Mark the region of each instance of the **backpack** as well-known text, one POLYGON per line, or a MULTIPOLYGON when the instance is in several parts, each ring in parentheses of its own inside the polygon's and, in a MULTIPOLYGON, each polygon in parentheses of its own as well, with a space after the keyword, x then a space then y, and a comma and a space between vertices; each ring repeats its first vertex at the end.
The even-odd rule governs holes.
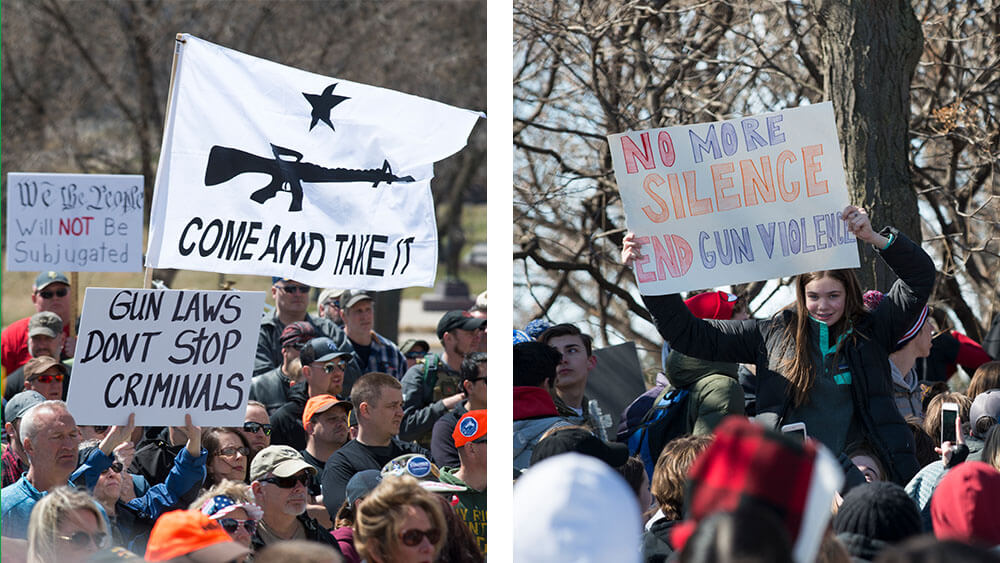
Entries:
POLYGON ((633 420, 623 420, 624 429, 619 431, 619 439, 628 445, 630 455, 640 455, 648 475, 651 480, 656 462, 665 445, 672 439, 685 433, 685 427, 681 418, 689 394, 688 390, 666 387, 656 396, 651 406, 637 423, 633 420))

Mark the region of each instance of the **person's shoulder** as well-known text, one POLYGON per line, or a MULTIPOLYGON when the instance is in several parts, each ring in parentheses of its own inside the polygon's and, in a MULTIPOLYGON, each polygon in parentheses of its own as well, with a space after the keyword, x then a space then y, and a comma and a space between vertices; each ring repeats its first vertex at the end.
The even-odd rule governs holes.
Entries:
POLYGON ((30 316, 28 316, 17 320, 11 323, 0 332, 0 337, 5 338, 5 339, 10 337, 17 336, 17 333, 25 331, 30 320, 30 316))
POLYGON ((419 363, 407 369, 400 381, 411 382, 419 382, 424 378, 425 372, 425 364, 419 363))

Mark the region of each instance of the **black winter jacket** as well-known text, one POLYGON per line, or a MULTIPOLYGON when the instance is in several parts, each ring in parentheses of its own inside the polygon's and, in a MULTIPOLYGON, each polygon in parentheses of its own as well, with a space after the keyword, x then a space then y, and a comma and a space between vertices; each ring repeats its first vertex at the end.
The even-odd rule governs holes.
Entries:
MULTIPOLYGON (((917 245, 896 230, 890 230, 895 238, 890 246, 879 253, 899 278, 887 293, 881 305, 872 314, 864 313, 855 319, 852 336, 845 341, 841 354, 846 360, 853 379, 851 387, 855 421, 880 458, 887 462, 892 480, 904 486, 920 467, 915 456, 912 435, 895 405, 888 356, 899 336, 912 326, 932 292, 936 272, 930 257, 917 245)), ((757 420, 778 429, 792 407, 787 381, 779 372, 782 344, 786 327, 794 331, 795 313, 785 309, 769 319, 737 321, 702 320, 692 315, 678 294, 642 297, 660 333, 674 348, 688 355, 709 360, 755 364, 757 369, 757 420)))

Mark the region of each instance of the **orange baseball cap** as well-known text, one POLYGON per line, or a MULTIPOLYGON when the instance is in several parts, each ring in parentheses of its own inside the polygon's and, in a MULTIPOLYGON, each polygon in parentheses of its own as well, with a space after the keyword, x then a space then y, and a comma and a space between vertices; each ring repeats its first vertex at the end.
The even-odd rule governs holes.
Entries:
POLYGON ((307 402, 304 409, 302 417, 303 427, 316 414, 323 412, 334 406, 340 405, 344 407, 348 413, 353 407, 352 402, 338 399, 334 396, 329 394, 322 394, 310 398, 307 402))
POLYGON ((250 554, 249 549, 232 540, 219 523, 197 510, 176 510, 164 514, 156 521, 150 534, 145 555, 146 560, 153 562, 165 561, 186 555, 197 561, 227 561, 250 554))
POLYGON ((478 441, 487 436, 487 410, 471 410, 460 418, 453 431, 453 437, 456 448, 460 448, 469 442, 478 441))

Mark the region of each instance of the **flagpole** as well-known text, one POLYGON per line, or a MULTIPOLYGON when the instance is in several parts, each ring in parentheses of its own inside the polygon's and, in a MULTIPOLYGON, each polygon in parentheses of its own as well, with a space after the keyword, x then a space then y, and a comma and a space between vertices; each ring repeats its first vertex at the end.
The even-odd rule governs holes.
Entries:
MULTIPOLYGON (((174 90, 174 85, 180 45, 186 42, 184 38, 185 33, 177 33, 175 37, 175 47, 173 55, 169 85, 168 90, 167 106, 164 121, 164 130, 166 133, 171 118, 172 98, 174 90)), ((150 289, 152 286, 152 275, 153 269, 147 266, 145 269, 143 281, 143 289, 150 289)), ((160 158, 163 158, 161 153, 160 158)))

